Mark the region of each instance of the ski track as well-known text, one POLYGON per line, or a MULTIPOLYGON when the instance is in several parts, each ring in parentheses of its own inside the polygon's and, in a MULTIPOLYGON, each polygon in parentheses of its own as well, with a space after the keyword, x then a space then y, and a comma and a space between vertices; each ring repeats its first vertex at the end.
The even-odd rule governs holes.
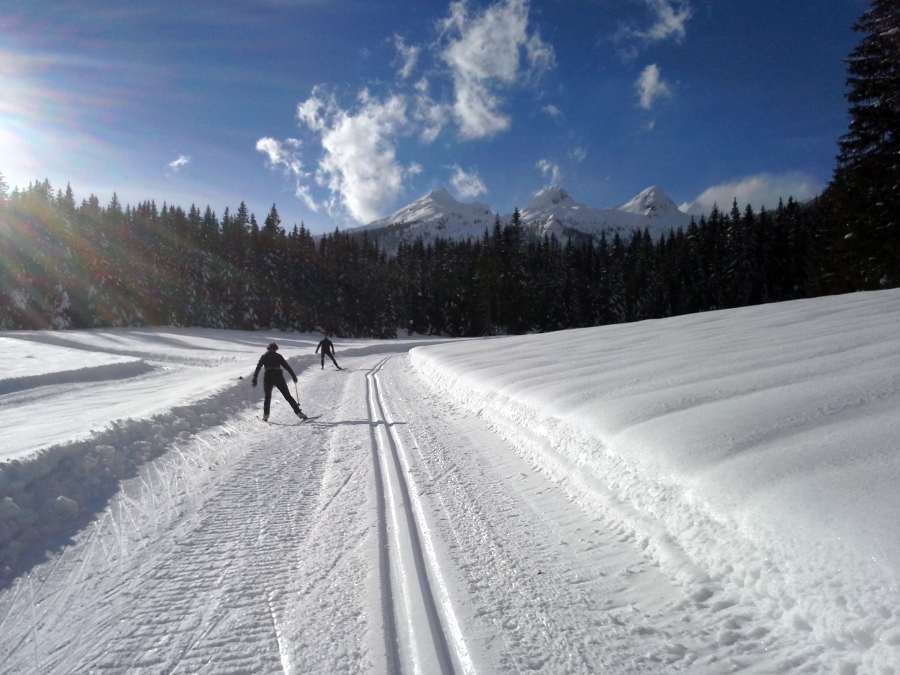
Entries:
POLYGON ((310 367, 300 374, 300 406, 324 417, 300 426, 284 426, 293 416, 276 392, 269 426, 256 418, 262 403, 233 417, 228 423, 176 441, 166 454, 145 465, 68 547, 19 577, 0 597, 0 675, 85 673, 184 674, 416 673, 450 675, 485 673, 663 673, 692 667, 692 672, 726 672, 742 665, 723 656, 706 623, 693 619, 701 607, 668 581, 627 535, 579 509, 560 488, 518 455, 476 417, 456 408, 417 377, 406 355, 369 355, 346 359, 353 368, 345 375, 310 367))

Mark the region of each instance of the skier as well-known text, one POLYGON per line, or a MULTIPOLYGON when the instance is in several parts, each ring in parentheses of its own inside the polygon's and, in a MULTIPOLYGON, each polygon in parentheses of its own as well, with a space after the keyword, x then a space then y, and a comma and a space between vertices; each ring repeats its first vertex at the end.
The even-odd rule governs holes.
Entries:
POLYGON ((252 386, 256 387, 258 375, 261 368, 265 367, 264 379, 263 383, 265 396, 263 421, 267 421, 269 417, 272 389, 277 387, 291 406, 297 416, 303 420, 308 419, 290 393, 285 381, 282 368, 286 369, 290 374, 295 384, 298 380, 294 372, 283 357, 277 353, 278 347, 277 343, 271 343, 259 361, 252 379, 252 386))
POLYGON ((343 370, 337 363, 334 357, 334 346, 326 334, 317 347, 315 353, 319 353, 319 349, 321 348, 321 369, 324 369, 325 356, 328 356, 338 370, 343 370))

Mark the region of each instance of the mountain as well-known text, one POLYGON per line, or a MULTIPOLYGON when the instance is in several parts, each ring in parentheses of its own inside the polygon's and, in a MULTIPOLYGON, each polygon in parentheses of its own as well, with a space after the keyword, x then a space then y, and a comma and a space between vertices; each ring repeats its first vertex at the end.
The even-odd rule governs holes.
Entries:
MULTIPOLYGON (((540 190, 520 212, 521 222, 527 229, 540 236, 555 234, 562 242, 571 238, 598 237, 601 232, 627 234, 633 231, 648 228, 655 239, 666 230, 689 226, 692 217, 679 211, 675 203, 658 187, 651 187, 641 192, 628 202, 616 208, 600 209, 575 202, 561 186, 551 186, 540 190)), ((491 230, 496 217, 488 205, 479 202, 463 203, 456 200, 446 189, 440 188, 387 217, 353 230, 377 239, 385 249, 394 250, 401 241, 410 241, 421 237, 426 244, 437 238, 454 239, 476 239, 483 236, 485 229, 491 230)), ((505 224, 511 220, 512 214, 501 216, 501 222, 505 224)))
POLYGON ((400 241, 410 241, 421 237, 426 244, 437 238, 452 239, 481 238, 486 228, 492 227, 495 217, 489 206, 482 203, 460 203, 445 188, 439 188, 385 218, 378 220, 359 228, 354 228, 354 232, 367 232, 371 238, 377 238, 381 245, 388 250, 395 250, 400 241))
MULTIPOLYGON (((634 230, 649 229, 654 239, 667 230, 687 227, 691 221, 691 216, 680 212, 675 204, 661 188, 654 186, 646 189, 624 204, 616 208, 600 209, 575 202, 561 186, 550 186, 538 192, 520 212, 520 217, 525 225, 542 236, 553 234, 562 240, 577 236, 599 236, 600 232, 627 234, 634 230)), ((504 223, 511 218, 511 214, 504 218, 504 223)))

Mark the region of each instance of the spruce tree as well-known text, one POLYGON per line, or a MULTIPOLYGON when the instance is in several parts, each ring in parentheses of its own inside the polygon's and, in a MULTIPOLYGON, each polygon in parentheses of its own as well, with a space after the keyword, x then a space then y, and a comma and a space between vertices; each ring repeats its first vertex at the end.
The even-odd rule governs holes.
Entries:
POLYGON ((820 260, 814 262, 819 274, 814 290, 821 292, 840 292, 900 285, 900 124, 900 4, 895 0, 873 0, 870 9, 864 13, 853 29, 866 35, 846 60, 850 124, 848 133, 840 139, 838 163, 833 180, 824 194, 825 223, 818 233, 820 260))
POLYGON ((846 60, 848 73, 847 84, 850 90, 846 97, 851 105, 849 132, 839 141, 838 176, 863 170, 887 172, 889 186, 897 190, 900 177, 900 4, 895 0, 873 0, 871 8, 863 14, 853 29, 867 34, 846 60))
POLYGON ((273 235, 276 233, 279 228, 281 221, 274 202, 272 207, 264 222, 264 229, 268 234, 273 235))

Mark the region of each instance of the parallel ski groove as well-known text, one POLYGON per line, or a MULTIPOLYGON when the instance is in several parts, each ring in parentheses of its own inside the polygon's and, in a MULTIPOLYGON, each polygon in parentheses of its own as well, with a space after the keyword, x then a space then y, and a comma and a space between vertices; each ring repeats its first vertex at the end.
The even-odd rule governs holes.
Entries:
MULTIPOLYGON (((403 587, 391 599, 387 608, 394 635, 385 637, 392 640, 398 650, 403 649, 400 660, 402 672, 403 664, 408 664, 416 672, 435 672, 435 667, 443 675, 453 675, 455 671, 448 643, 429 579, 412 498, 400 458, 396 439, 385 414, 377 376, 388 360, 384 358, 367 375, 367 401, 372 424, 373 450, 381 456, 375 459, 377 482, 385 484, 378 465, 383 461, 388 496, 393 498, 391 504, 394 539, 397 543, 398 555, 388 559, 403 587), (407 640, 397 631, 396 620, 398 609, 406 616, 407 640), (405 550, 410 554, 413 569, 408 569, 403 561, 405 550), (423 627, 418 619, 420 614, 424 614, 427 626, 423 627)), ((383 551, 387 539, 379 539, 383 551)))
MULTIPOLYGON (((373 472, 375 487, 376 510, 377 516, 379 574, 381 593, 380 603, 381 603, 385 653, 387 673, 400 673, 400 657, 390 569, 390 553, 388 537, 384 482, 382 473, 374 412, 372 401, 370 377, 375 368, 367 376, 367 407, 371 422, 370 426, 373 472)), ((376 368, 380 368, 386 361, 386 359, 378 363, 376 368)))

